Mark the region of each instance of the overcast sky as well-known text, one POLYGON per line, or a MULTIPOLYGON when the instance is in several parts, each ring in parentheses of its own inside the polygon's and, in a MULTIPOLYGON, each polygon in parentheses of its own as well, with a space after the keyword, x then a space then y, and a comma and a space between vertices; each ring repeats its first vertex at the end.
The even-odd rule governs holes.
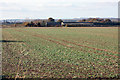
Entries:
POLYGON ((96 17, 118 17, 118 1, 120 0, 0 0, 0 19, 28 19, 26 18, 33 19, 38 19, 42 18, 43 19, 51 17, 58 19, 59 18, 73 18, 96 17))

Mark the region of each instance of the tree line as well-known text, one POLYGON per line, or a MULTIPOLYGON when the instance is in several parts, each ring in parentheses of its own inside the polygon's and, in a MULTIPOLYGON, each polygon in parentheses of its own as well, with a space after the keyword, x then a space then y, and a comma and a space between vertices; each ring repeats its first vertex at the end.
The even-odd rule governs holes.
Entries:
MULTIPOLYGON (((40 20, 36 22, 37 21, 26 22, 24 23, 26 27, 44 27, 46 24, 46 22, 55 22, 55 19, 54 19, 50 17, 50 18, 47 19, 49 20, 40 20)), ((56 22, 64 22, 62 21, 64 20, 60 19, 56 22)))
MULTIPOLYGON (((102 26, 109 25, 107 26, 112 25, 119 25, 120 23, 111 21, 110 19, 106 19, 96 18, 90 18, 86 19, 79 20, 76 22, 87 22, 92 23, 96 26, 102 26)), ((50 17, 51 18, 49 18, 46 20, 42 20, 36 21, 26 22, 24 23, 25 27, 45 27, 47 22, 54 22, 56 21, 55 20, 56 19, 54 19, 50 17)), ((56 22, 63 22, 63 20, 61 19, 57 20, 56 22)), ((82 25, 81 24, 81 26, 82 26, 82 25)))

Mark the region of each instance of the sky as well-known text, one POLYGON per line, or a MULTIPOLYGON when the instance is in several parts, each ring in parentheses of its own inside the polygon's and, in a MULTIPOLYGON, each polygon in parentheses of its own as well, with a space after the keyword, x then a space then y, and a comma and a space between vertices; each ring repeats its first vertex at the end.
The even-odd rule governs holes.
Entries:
POLYGON ((46 19, 50 17, 52 17, 56 19, 63 19, 80 18, 97 17, 104 18, 117 18, 118 16, 118 1, 120 0, 0 0, 0 19, 46 19))

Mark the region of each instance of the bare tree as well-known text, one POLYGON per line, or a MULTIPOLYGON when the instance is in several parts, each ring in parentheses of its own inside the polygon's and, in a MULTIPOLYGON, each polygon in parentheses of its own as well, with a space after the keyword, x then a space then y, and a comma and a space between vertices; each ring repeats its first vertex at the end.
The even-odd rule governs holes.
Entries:
POLYGON ((49 19, 48 17, 48 22, 55 22, 55 20, 54 19, 50 17, 49 19))
POLYGON ((64 20, 60 19, 56 22, 64 22, 62 21, 64 20))

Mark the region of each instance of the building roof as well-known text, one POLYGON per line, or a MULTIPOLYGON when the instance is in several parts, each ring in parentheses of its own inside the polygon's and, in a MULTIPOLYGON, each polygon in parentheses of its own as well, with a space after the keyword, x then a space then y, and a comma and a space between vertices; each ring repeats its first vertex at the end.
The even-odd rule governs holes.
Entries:
POLYGON ((93 23, 91 22, 61 22, 64 23, 93 23))
POLYGON ((90 22, 62 22, 62 25, 67 25, 65 24, 70 25, 90 25, 94 23, 90 22))

